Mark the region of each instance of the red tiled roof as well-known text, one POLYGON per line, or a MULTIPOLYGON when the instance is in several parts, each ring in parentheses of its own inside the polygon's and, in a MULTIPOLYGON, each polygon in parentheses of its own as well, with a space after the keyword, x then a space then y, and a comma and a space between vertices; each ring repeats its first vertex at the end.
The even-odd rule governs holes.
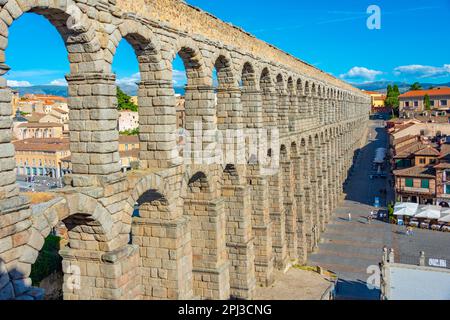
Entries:
POLYGON ((395 176, 412 177, 431 178, 435 178, 435 171, 433 167, 423 167, 415 166, 408 168, 399 170, 395 170, 394 173, 395 176))
POLYGON ((430 146, 426 146, 426 147, 414 153, 414 155, 427 156, 436 156, 436 157, 440 155, 440 152, 434 148, 430 146))
POLYGON ((421 97, 423 97, 427 94, 430 96, 439 96, 450 95, 450 87, 440 87, 442 88, 438 88, 427 90, 420 90, 410 91, 400 95, 399 98, 421 97))
POLYGON ((39 151, 50 152, 65 151, 69 151, 70 149, 69 143, 68 139, 60 138, 62 139, 54 138, 33 138, 29 139, 15 141, 13 143, 16 151, 39 151))

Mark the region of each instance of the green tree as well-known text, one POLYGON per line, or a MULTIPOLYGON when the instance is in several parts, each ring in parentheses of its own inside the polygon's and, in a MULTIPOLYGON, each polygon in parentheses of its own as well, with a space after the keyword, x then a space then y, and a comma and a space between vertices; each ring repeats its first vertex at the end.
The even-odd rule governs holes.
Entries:
POLYGON ((121 90, 120 87, 117 87, 117 96, 118 106, 118 110, 127 110, 137 112, 138 110, 138 106, 134 104, 131 100, 131 97, 121 90))
POLYGON ((387 90, 387 94, 385 102, 385 106, 392 108, 392 109, 393 116, 398 116, 399 112, 398 110, 399 108, 399 98, 400 93, 399 89, 397 85, 392 86, 388 84, 387 90))
POLYGON ((430 98, 428 94, 425 94, 424 98, 424 102, 425 110, 430 111, 431 109, 431 105, 430 98))
POLYGON ((422 89, 422 85, 421 87, 420 83, 416 82, 410 86, 410 91, 415 91, 420 90, 422 89))

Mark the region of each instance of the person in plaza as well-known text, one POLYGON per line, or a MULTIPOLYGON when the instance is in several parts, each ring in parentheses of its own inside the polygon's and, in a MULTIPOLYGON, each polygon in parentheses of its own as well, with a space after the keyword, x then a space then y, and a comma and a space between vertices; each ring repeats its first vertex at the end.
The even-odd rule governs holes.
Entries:
POLYGON ((348 213, 348 221, 352 221, 352 218, 351 213, 348 213))

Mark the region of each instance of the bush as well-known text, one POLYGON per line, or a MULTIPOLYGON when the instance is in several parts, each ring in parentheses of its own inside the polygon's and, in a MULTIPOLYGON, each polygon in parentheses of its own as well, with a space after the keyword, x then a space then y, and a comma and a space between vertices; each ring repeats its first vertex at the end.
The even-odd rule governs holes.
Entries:
POLYGON ((61 238, 51 235, 46 238, 43 247, 35 263, 32 265, 30 277, 32 280, 33 286, 39 286, 41 281, 50 275, 54 273, 62 270, 62 259, 59 255, 60 243, 61 238))

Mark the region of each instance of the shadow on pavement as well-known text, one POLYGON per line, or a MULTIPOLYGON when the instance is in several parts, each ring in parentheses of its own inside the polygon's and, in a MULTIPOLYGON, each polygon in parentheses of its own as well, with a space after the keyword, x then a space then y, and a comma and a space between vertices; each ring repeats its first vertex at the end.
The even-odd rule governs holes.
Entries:
POLYGON ((379 288, 372 289, 372 290, 368 288, 366 282, 359 280, 355 281, 351 281, 342 279, 339 279, 337 283, 336 290, 336 300, 380 300, 380 296, 381 292, 379 288))

